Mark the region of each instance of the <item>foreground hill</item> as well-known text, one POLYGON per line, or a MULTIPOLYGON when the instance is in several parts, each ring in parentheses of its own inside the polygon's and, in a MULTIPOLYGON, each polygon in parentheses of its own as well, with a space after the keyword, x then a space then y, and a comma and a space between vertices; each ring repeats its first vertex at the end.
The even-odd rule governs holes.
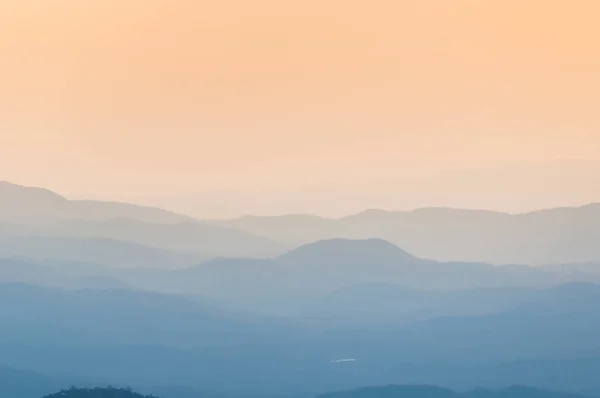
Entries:
POLYGON ((229 388, 256 393, 316 393, 369 385, 430 383, 463 390, 477 386, 491 388, 516 383, 561 390, 578 391, 600 389, 597 373, 600 368, 600 286, 591 284, 570 284, 547 289, 527 289, 508 291, 481 290, 465 292, 422 292, 401 296, 389 290, 378 299, 388 301, 387 322, 374 322, 362 316, 353 324, 300 317, 284 319, 253 315, 230 310, 217 301, 122 290, 96 290, 66 291, 21 285, 0 285, 0 359, 7 366, 56 377, 68 375, 79 380, 98 380, 115 385, 155 386, 160 385, 201 386, 211 391, 223 391, 229 388), (415 311, 427 316, 404 318, 402 307, 407 301, 426 304, 415 311), (356 361, 339 362, 339 358, 352 358, 356 361), (429 311, 436 302, 438 313, 429 311), (474 309, 469 307, 472 303, 482 304, 474 309), (394 310, 393 300, 401 306, 394 310))
POLYGON ((122 389, 112 388, 98 388, 84 389, 72 388, 68 390, 64 390, 54 394, 48 395, 43 398, 157 398, 152 396, 139 394, 134 392, 129 389, 122 389))
MULTIPOLYGON (((418 385, 396 386, 392 385, 381 387, 368 387, 355 390, 334 392, 319 395, 315 398, 457 398, 461 397, 478 398, 581 398, 581 395, 549 391, 526 387, 512 387, 499 390, 489 390, 479 389, 464 393, 457 393, 452 390, 433 386, 418 385)), ((55 394, 49 395, 43 398, 155 398, 154 396, 137 394, 128 388, 121 389, 109 387, 110 388, 91 388, 87 389, 77 388, 72 388, 68 390, 63 390, 55 394)), ((239 398, 245 398, 242 394, 239 398)))
POLYGON ((441 208, 426 208, 408 212, 373 210, 339 219, 330 219, 304 215, 292 215, 277 217, 244 217, 239 219, 206 221, 210 224, 240 229, 251 233, 297 244, 303 244, 311 241, 334 238, 366 239, 375 237, 385 239, 419 256, 444 261, 481 261, 496 264, 516 263, 523 264, 538 264, 600 261, 600 245, 596 244, 600 237, 600 203, 574 208, 559 208, 514 215, 498 212, 441 208))

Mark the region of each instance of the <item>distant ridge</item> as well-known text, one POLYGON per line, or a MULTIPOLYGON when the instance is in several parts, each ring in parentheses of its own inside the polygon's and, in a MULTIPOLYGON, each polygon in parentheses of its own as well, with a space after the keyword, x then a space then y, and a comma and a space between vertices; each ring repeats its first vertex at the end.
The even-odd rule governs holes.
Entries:
POLYGON ((100 221, 116 218, 131 218, 150 223, 173 223, 198 221, 192 217, 174 213, 169 211, 157 208, 117 202, 86 200, 70 200, 52 191, 42 188, 21 186, 4 181, 0 181, 0 219, 9 220, 34 218, 67 219, 73 218, 100 221))
POLYGON ((593 203, 577 207, 562 207, 519 214, 511 214, 492 211, 434 207, 417 209, 412 211, 389 211, 372 209, 338 219, 296 215, 273 217, 247 217, 236 219, 205 222, 213 225, 229 227, 299 245, 315 241, 336 238, 358 239, 381 238, 401 247, 418 257, 434 259, 438 261, 452 261, 485 262, 495 264, 523 264, 538 265, 568 263, 600 262, 600 247, 597 243, 600 239, 600 203, 593 203))
POLYGON ((109 220, 97 221, 80 219, 54 220, 40 220, 34 223, 20 225, 0 224, 0 228, 19 236, 70 237, 98 239, 111 239, 178 251, 200 252, 214 257, 220 255, 249 255, 278 254, 289 247, 269 238, 261 237, 236 229, 207 225, 200 222, 184 222, 163 224, 146 222, 131 218, 114 218, 109 220))
POLYGON ((335 392, 318 395, 317 398, 455 398, 459 397, 478 398, 573 398, 582 397, 581 395, 568 393, 557 392, 522 386, 514 386, 499 390, 478 389, 463 393, 458 393, 452 390, 435 386, 423 385, 389 385, 378 387, 365 387, 353 390, 335 392))
MULTIPOLYGON (((64 380, 37 373, 31 371, 19 370, 6 367, 0 365, 0 396, 4 397, 27 398, 39 398, 54 391, 67 387, 70 384, 64 380)), ((71 383, 75 381, 71 380, 71 383)))
POLYGON ((486 209, 434 206, 418 207, 411 210, 393 210, 374 208, 368 208, 364 210, 339 217, 330 217, 311 214, 295 213, 276 215, 254 215, 250 214, 232 218, 212 219, 203 219, 203 221, 210 223, 223 223, 242 222, 263 221, 268 220, 274 223, 276 221, 298 221, 302 220, 307 221, 340 221, 368 216, 371 217, 382 216, 416 214, 429 214, 433 215, 452 214, 475 214, 480 215, 484 214, 505 217, 517 217, 559 211, 567 212, 571 211, 595 209, 600 209, 600 202, 591 202, 586 204, 573 206, 563 206, 548 208, 542 208, 535 210, 524 212, 517 212, 513 213, 486 209))
POLYGON ((185 266, 201 262, 193 259, 201 254, 203 259, 221 256, 267 256, 279 254, 293 245, 283 244, 275 240, 231 228, 209 225, 191 217, 174 213, 158 208, 141 206, 127 203, 80 200, 69 200, 47 189, 22 186, 0 181, 0 256, 20 255, 34 258, 47 257, 58 260, 80 261, 87 258, 85 250, 77 247, 86 244, 92 252, 101 255, 92 256, 94 261, 107 260, 111 265, 132 262, 140 266, 140 262, 148 261, 153 268, 163 262, 165 268, 185 266), (183 253, 167 253, 163 250, 181 251, 183 253), (19 248, 13 246, 12 241, 18 242, 19 248), (152 250, 156 256, 152 259, 152 250))
POLYGON ((0 181, 0 194, 3 196, 13 195, 21 199, 27 195, 32 198, 36 197, 39 199, 53 200, 57 202, 64 202, 68 200, 66 198, 52 191, 45 188, 23 186, 11 183, 7 181, 0 181))
POLYGON ((35 260, 59 260, 71 262, 92 263, 109 267, 126 268, 179 268, 193 265, 211 258, 211 254, 198 252, 187 252, 171 251, 154 246, 146 245, 131 241, 108 238, 83 237, 39 236, 5 237, 0 235, 0 257, 20 257, 35 260))

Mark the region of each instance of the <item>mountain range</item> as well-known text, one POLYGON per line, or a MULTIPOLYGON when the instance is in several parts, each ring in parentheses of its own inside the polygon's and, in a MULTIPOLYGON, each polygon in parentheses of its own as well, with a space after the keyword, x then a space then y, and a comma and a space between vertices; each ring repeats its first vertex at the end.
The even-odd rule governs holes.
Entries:
POLYGON ((100 221, 114 218, 129 217, 152 223, 166 223, 189 222, 195 220, 191 217, 185 216, 160 209, 124 203, 83 200, 69 200, 59 194, 43 188, 21 186, 4 181, 0 181, 0 219, 9 220, 32 219, 82 219, 100 221))
MULTIPOLYGON (((600 284, 566 284, 546 289, 530 288, 501 292, 485 289, 464 293, 415 292, 412 299, 427 304, 437 300, 439 313, 392 323, 372 322, 368 317, 359 322, 331 327, 330 320, 299 317, 270 317, 229 309, 214 301, 131 290, 66 290, 19 284, 0 284, 0 357, 7 368, 22 369, 60 379, 101 381, 115 385, 159 386, 164 385, 201 386, 205 389, 232 393, 236 390, 259 394, 309 394, 370 385, 432 383, 459 389, 482 387, 495 388, 515 382, 566 391, 589 391, 600 388, 597 377, 600 366, 600 347, 597 336, 600 331, 600 284), (465 304, 487 301, 474 313, 470 308, 456 312, 465 304), (455 310, 447 310, 443 303, 452 301, 455 310), (351 358, 355 361, 336 361, 341 358, 351 358)), ((389 319, 402 318, 402 310, 388 312, 389 319)), ((414 312, 428 311, 426 305, 414 312)), ((400 302, 392 297, 389 303, 400 302)))
POLYGON ((443 261, 480 261, 495 264, 525 264, 538 265, 558 263, 592 262, 600 260, 600 246, 596 244, 600 236, 600 203, 574 208, 558 208, 521 214, 511 214, 487 211, 440 208, 425 208, 407 212, 372 210, 338 219, 330 219, 307 215, 289 215, 277 217, 265 217, 249 216, 231 220, 220 220, 204 221, 213 225, 238 229, 257 235, 274 238, 296 245, 331 238, 350 238, 355 239, 382 238, 400 246, 417 256, 443 261))
POLYGON ((143 269, 135 270, 116 276, 129 284, 142 288, 180 294, 202 294, 230 301, 253 310, 285 308, 289 305, 300 306, 304 301, 320 298, 337 290, 359 285, 372 284, 392 284, 409 289, 441 290, 446 291, 482 288, 523 287, 546 287, 562 283, 581 281, 600 282, 599 266, 589 265, 587 271, 569 267, 537 267, 513 265, 499 266, 475 262, 440 262, 419 258, 388 242, 380 239, 355 240, 347 239, 331 239, 305 245, 273 258, 216 258, 191 267, 171 271, 151 272, 143 269))
POLYGON ((45 189, 23 187, 0 181, 0 256, 24 256, 36 259, 45 258, 74 261, 98 262, 103 265, 134 266, 141 265, 174 268, 196 264, 207 258, 222 256, 263 256, 277 254, 290 247, 277 241, 238 230, 208 225, 189 217, 168 212, 161 209, 111 202, 85 201, 72 201, 45 189))
MULTIPOLYGON (((110 264, 99 265, 74 259, 70 260, 13 258, 0 260, 0 281, 34 283, 54 287, 80 288, 85 286, 110 287, 128 286, 129 288, 192 296, 209 296, 235 307, 253 311, 284 315, 315 312, 318 307, 323 311, 344 301, 344 296, 357 293, 369 298, 371 302, 386 294, 399 297, 407 304, 412 290, 458 291, 468 289, 548 287, 563 283, 578 282, 600 282, 600 264, 595 264, 536 267, 521 265, 498 266, 477 262, 441 262, 419 258, 382 239, 355 240, 347 239, 331 239, 308 244, 271 258, 222 257, 201 261, 181 267, 159 267, 159 262, 173 257, 158 256, 146 259, 147 263, 131 264, 127 267, 110 264)), ((90 253, 109 264, 106 253, 92 251, 79 242, 80 260, 90 253)), ((64 257, 67 250, 58 246, 51 248, 64 257)), ((354 303, 356 310, 364 306, 354 303)), ((158 252, 171 255, 175 252, 158 252)))
POLYGON ((600 262, 600 247, 596 243, 600 237, 600 204, 569 208, 557 208, 520 214, 509 214, 500 212, 443 208, 425 208, 407 212, 371 210, 337 219, 331 219, 302 214, 271 217, 250 216, 227 220, 197 220, 188 216, 172 213, 161 209, 114 202, 88 201, 72 201, 45 189, 23 187, 2 181, 0 185, 0 205, 1 235, 13 237, 94 238, 111 239, 176 251, 193 252, 207 258, 225 256, 274 256, 301 245, 321 240, 336 238, 359 239, 380 238, 395 244, 420 257, 443 261, 485 262, 492 264, 523 264, 536 265, 600 262))
MULTIPOLYGON (((336 220, 297 214, 272 218, 250 217, 235 220, 203 221, 157 209, 110 202, 72 201, 46 190, 0 184, 0 376, 8 380, 0 391, 17 391, 20 387, 12 381, 32 379, 25 398, 65 386, 64 380, 93 384, 136 385, 143 392, 163 391, 168 398, 209 396, 306 398, 330 391, 389 384, 433 384, 463 391, 479 388, 501 388, 515 383, 580 393, 600 390, 597 375, 600 370, 600 270, 598 205, 540 211, 518 215, 482 211, 428 208, 409 212, 370 211, 336 220)), ((428 390, 443 397, 468 394, 428 390)))
POLYGON ((516 397, 525 398, 529 397, 542 398, 577 398, 577 394, 562 393, 519 386, 515 386, 499 390, 494 390, 478 389, 462 393, 458 393, 449 389, 432 386, 420 385, 388 385, 390 386, 372 387, 364 387, 359 389, 347 391, 339 391, 319 395, 318 398, 405 398, 409 397, 414 398, 454 398, 458 397, 481 398, 509 398, 516 397))

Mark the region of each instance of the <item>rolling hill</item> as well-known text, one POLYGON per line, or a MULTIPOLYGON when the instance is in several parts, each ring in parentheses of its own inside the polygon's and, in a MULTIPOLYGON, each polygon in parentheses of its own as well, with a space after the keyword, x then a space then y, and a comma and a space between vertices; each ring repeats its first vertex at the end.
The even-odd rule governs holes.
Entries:
POLYGON ((259 256, 279 254, 290 246, 271 239, 257 236, 246 232, 228 228, 206 225, 199 222, 188 222, 165 224, 149 223, 129 218, 116 218, 103 221, 94 221, 77 219, 61 220, 38 220, 34 222, 15 224, 0 224, 6 235, 24 237, 82 238, 91 239, 107 239, 138 244, 166 250, 205 254, 206 257, 225 256, 259 256))
POLYGON ((432 386, 420 385, 391 385, 379 387, 365 387, 354 390, 328 393, 317 396, 317 398, 456 398, 460 397, 477 398, 578 398, 582 398, 582 396, 577 394, 556 392, 519 386, 515 386, 499 390, 493 390, 479 389, 461 393, 455 392, 449 389, 432 386))
MULTIPOLYGON (((101 380, 107 383, 141 386, 164 385, 198 386, 215 391, 226 391, 234 383, 236 390, 260 394, 308 394, 372 385, 430 383, 463 390, 478 387, 494 388, 516 383, 568 391, 594 390, 599 388, 600 351, 597 336, 600 331, 600 287, 596 285, 565 285, 550 289, 530 289, 502 310, 470 315, 443 315, 429 319, 373 327, 368 322, 360 327, 329 328, 319 324, 234 313, 214 306, 176 297, 142 292, 112 291, 65 291, 21 285, 0 285, 0 357, 7 366, 57 377, 67 375, 76 380, 101 380), (349 362, 338 362, 338 358, 354 358, 349 362), (556 300, 565 304, 560 309, 554 306, 556 300)), ((471 292, 471 300, 476 301, 488 293, 471 292)))
POLYGON ((190 252, 172 251, 136 243, 106 238, 56 237, 49 236, 13 237, 0 236, 0 257, 10 258, 15 257, 29 259, 36 261, 52 261, 73 262, 94 264, 111 267, 130 268, 157 268, 174 269, 187 267, 198 264, 210 258, 212 255, 190 252))
POLYGON ((546 287, 568 282, 587 281, 600 281, 600 274, 589 272, 571 272, 570 268, 545 268, 526 266, 496 266, 484 263, 450 262, 446 263, 418 258, 390 243, 379 239, 355 240, 333 239, 307 244, 277 257, 265 259, 251 258, 216 258, 193 267, 158 273, 140 269, 118 276, 131 285, 147 289, 179 294, 201 294, 218 298, 249 310, 256 310, 280 313, 295 313, 316 300, 323 299, 337 290, 359 285, 370 285, 391 284, 406 289, 451 291, 464 289, 493 288, 546 287))
POLYGON ((39 398, 51 393, 68 387, 69 383, 63 380, 47 376, 32 372, 17 370, 0 366, 0 396, 4 397, 19 398, 39 398))
POLYGON ((0 219, 7 220, 32 219, 84 219, 98 221, 124 217, 136 219, 151 223, 173 223, 195 221, 192 217, 181 215, 157 208, 148 207, 125 203, 81 200, 69 200, 58 194, 46 189, 34 187, 25 187, 0 180, 0 219))
POLYGON ((425 208, 408 212, 399 212, 372 210, 338 219, 330 219, 304 215, 292 215, 277 217, 261 217, 251 216, 230 220, 219 220, 205 221, 213 225, 234 228, 296 244, 302 244, 318 240, 337 238, 359 239, 382 238, 400 246, 417 256, 442 261, 478 261, 496 264, 525 264, 538 265, 556 263, 600 262, 600 246, 596 244, 600 236, 600 203, 572 208, 558 208, 521 214, 510 214, 488 211, 468 210, 444 208, 425 208))
MULTIPOLYGON (((124 264, 132 262, 140 266, 140 259, 127 256, 131 253, 137 255, 144 251, 149 252, 151 247, 170 251, 187 252, 187 257, 250 256, 265 256, 278 254, 291 247, 269 238, 261 237, 242 231, 204 224, 195 219, 156 208, 146 207, 125 203, 69 200, 53 192, 40 188, 24 187, 0 181, 0 239, 17 238, 14 245, 16 254, 38 258, 48 251, 53 251, 52 258, 82 261, 89 260, 72 255, 78 249, 72 245, 73 238, 90 240, 80 240, 81 246, 88 245, 92 251, 88 257, 97 259, 96 253, 104 246, 111 246, 107 252, 121 251, 119 260, 113 258, 112 263, 124 264), (61 258, 60 253, 64 248, 65 256, 61 258), (138 245, 149 246, 144 249, 138 245)), ((150 260, 151 255, 146 255, 153 267, 163 260, 167 268, 173 257, 183 257, 186 253, 165 254, 155 250, 155 260, 150 260)), ((11 255, 11 250, 4 250, 0 255, 11 255)), ((183 264, 191 265, 197 259, 183 264)), ((181 260, 173 262, 182 264, 181 260)))

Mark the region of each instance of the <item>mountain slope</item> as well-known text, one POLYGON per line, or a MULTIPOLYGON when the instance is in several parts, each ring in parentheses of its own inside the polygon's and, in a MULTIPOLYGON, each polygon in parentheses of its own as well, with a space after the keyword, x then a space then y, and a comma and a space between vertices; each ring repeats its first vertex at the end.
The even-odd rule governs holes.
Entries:
POLYGON ((294 262, 303 262, 320 261, 325 260, 332 263, 340 262, 357 261, 391 262, 401 263, 414 262, 418 262, 419 259, 398 247, 382 239, 367 239, 363 240, 353 239, 344 239, 339 238, 319 241, 301 246, 281 256, 279 260, 294 262))
MULTIPOLYGON (((297 334, 259 320, 260 328, 250 328, 248 323, 229 324, 218 345, 204 329, 215 327, 183 301, 165 302, 149 298, 139 302, 122 301, 122 295, 105 294, 101 301, 80 296, 39 300, 32 306, 26 301, 25 312, 37 310, 37 314, 29 315, 2 308, 3 322, 2 337, 11 332, 17 320, 24 319, 28 328, 34 318, 45 328, 46 338, 34 338, 37 331, 23 328, 18 336, 7 342, 0 341, 0 355, 8 366, 24 368, 51 375, 71 374, 82 379, 99 379, 111 383, 200 385, 208 389, 234 388, 255 392, 315 393, 368 385, 429 383, 464 389, 501 386, 516 383, 577 391, 600 387, 597 376, 600 354, 597 336, 600 331, 600 306, 596 305, 592 312, 580 312, 578 303, 560 313, 514 308, 502 312, 476 316, 442 317, 425 321, 387 327, 330 329, 318 327, 296 329, 297 334), (92 309, 97 315, 94 326, 83 328, 91 319, 80 315, 92 309), (48 326, 60 318, 60 330, 48 337, 48 326), (161 323, 151 319, 164 316, 165 329, 158 329, 161 323), (188 336, 183 341, 196 343, 182 348, 181 336, 188 336), (255 338, 238 339, 251 330, 255 338), (338 358, 352 358, 356 361, 338 362, 338 358), (105 308, 107 301, 120 304, 105 308), (125 339, 115 340, 116 332, 125 339), (53 310, 46 316, 48 307, 53 310)), ((572 292, 561 297, 567 301, 572 296, 572 292)), ((12 299, 25 300, 13 294, 12 299)))
POLYGON ((110 387, 108 388, 90 388, 88 389, 72 388, 68 390, 64 390, 58 393, 45 396, 44 398, 158 398, 150 395, 143 395, 134 392, 129 389, 119 389, 110 387))
POLYGON ((170 250, 203 253, 212 257, 221 255, 234 256, 270 255, 279 253, 289 246, 268 238, 260 237, 246 232, 233 229, 207 225, 199 222, 186 222, 166 224, 149 223, 129 218, 116 218, 103 221, 94 221, 78 219, 44 221, 39 219, 34 222, 8 225, 3 227, 6 235, 21 236, 73 237, 81 238, 108 239, 123 241, 170 250))
POLYGON ((0 344, 17 345, 21 343, 102 345, 111 344, 158 345, 176 347, 210 346, 224 344, 228 345, 257 340, 262 340, 289 330, 287 323, 271 317, 257 317, 217 307, 211 302, 192 301, 182 297, 148 292, 116 289, 84 290, 66 290, 23 284, 0 284, 0 344))
POLYGON ((223 299, 249 310, 266 310, 285 313, 298 311, 315 300, 321 299, 337 290, 357 285, 378 286, 382 284, 392 284, 406 289, 435 290, 453 290, 483 288, 550 286, 566 282, 583 281, 600 281, 600 274, 577 272, 565 272, 557 269, 525 266, 495 266, 484 263, 442 262, 420 259, 389 243, 378 239, 360 240, 347 240, 335 239, 308 244, 278 257, 269 259, 235 258, 217 258, 189 268, 153 275, 142 270, 125 276, 123 280, 132 285, 148 289, 181 294, 203 294, 223 299))
POLYGON ((157 208, 147 207, 124 203, 83 200, 69 200, 51 191, 41 188, 20 186, 0 180, 0 220, 13 220, 38 218, 61 219, 72 219, 105 220, 115 218, 127 217, 151 223, 173 223, 194 221, 192 217, 181 215, 157 208))
MULTIPOLYGON (((0 237, 34 237, 107 239, 133 243, 164 249, 200 253, 206 256, 255 256, 276 255, 290 247, 272 239, 258 236, 243 231, 204 224, 195 219, 156 208, 139 206, 125 203, 90 201, 72 201, 50 191, 40 188, 24 187, 0 181, 0 237)), ((40 256, 34 251, 30 251, 22 255, 40 256)))
POLYGON ((171 251, 135 243, 106 238, 52 237, 37 236, 11 237, 0 236, 0 257, 18 257, 41 261, 53 260, 65 262, 71 262, 88 263, 111 267, 132 268, 158 268, 173 269, 187 267, 198 264, 210 258, 210 255, 200 253, 171 251))
POLYGON ((389 386, 360 388, 355 390, 334 392, 318 395, 317 398, 462 398, 460 397, 469 398, 572 398, 583 397, 576 394, 555 392, 525 387, 516 386, 499 390, 491 390, 479 389, 463 393, 457 393, 449 389, 441 388, 433 386, 419 385, 407 386, 391 385, 389 386))
POLYGON ((6 367, 0 366, 0 396, 14 398, 39 398, 54 391, 68 387, 69 383, 43 375, 32 372, 16 370, 6 367))
POLYGON ((518 302, 533 302, 534 306, 507 305, 505 310, 470 316, 443 316, 428 320, 380 327, 325 328, 313 323, 309 328, 300 322, 235 314, 212 306, 176 297, 138 292, 116 291, 62 291, 22 285, 0 285, 0 358, 8 366, 55 376, 68 374, 77 379, 150 386, 174 384, 215 389, 235 388, 240 391, 305 394, 389 383, 431 383, 456 388, 493 387, 515 382, 576 391, 599 388, 600 348, 597 337, 600 332, 600 287, 591 285, 570 285, 548 290, 533 290, 518 302), (553 299, 567 304, 559 311, 553 311, 553 299), (336 362, 340 358, 354 358, 349 362, 336 362))
POLYGON ((442 261, 481 261, 496 264, 535 264, 589 262, 600 262, 600 245, 595 244, 600 238, 600 203, 574 208, 558 208, 516 215, 487 211, 440 208, 426 208, 408 212, 395 212, 379 210, 372 210, 339 219, 331 219, 303 216, 259 217, 246 217, 232 220, 206 221, 211 224, 239 229, 262 236, 274 237, 298 244, 303 244, 312 241, 333 238, 365 239, 370 238, 382 238, 400 246, 417 256, 442 261))

